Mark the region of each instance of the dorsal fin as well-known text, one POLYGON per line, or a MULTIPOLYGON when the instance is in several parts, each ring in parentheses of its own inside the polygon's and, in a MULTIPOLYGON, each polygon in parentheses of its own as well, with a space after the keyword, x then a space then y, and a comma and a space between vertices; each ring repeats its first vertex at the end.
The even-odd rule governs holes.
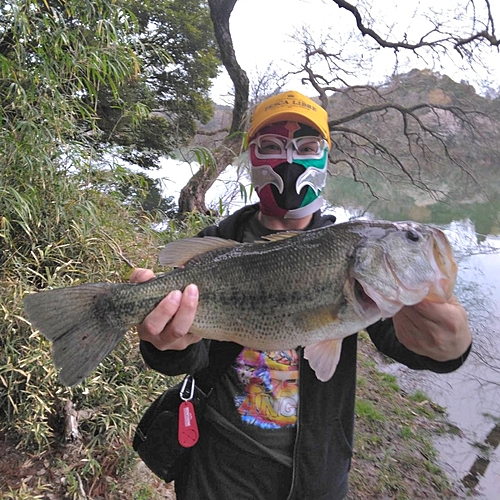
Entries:
POLYGON ((268 241, 278 241, 294 237, 301 233, 300 231, 288 231, 284 232, 274 233, 266 236, 262 236, 262 239, 268 241))
POLYGON ((193 258, 199 255, 218 248, 231 247, 241 244, 235 241, 223 239, 217 237, 207 236, 205 237, 198 237, 181 239, 170 243, 162 250, 159 257, 159 261, 161 265, 171 267, 179 267, 185 264, 193 258))

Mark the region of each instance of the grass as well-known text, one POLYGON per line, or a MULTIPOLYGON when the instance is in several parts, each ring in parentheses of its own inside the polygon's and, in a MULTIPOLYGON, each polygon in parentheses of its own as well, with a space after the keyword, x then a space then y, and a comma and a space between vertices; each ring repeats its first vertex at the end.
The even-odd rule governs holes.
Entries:
MULTIPOLYGON (((163 376, 146 368, 139 353, 137 336, 131 331, 115 351, 80 385, 70 388, 60 386, 52 361, 50 344, 37 332, 32 331, 24 315, 22 300, 25 295, 36 290, 74 285, 86 282, 126 282, 132 265, 155 268, 159 251, 166 241, 194 233, 203 222, 194 216, 186 222, 171 221, 170 230, 163 234, 154 231, 151 226, 160 219, 136 206, 123 205, 118 196, 106 194, 93 186, 83 190, 84 178, 44 168, 42 175, 53 179, 42 184, 46 187, 35 191, 24 190, 28 181, 19 173, 9 172, 5 169, 1 180, 11 187, 2 190, 0 203, 0 339, 0 499, 45 498, 81 498, 83 490, 91 498, 131 498, 136 490, 147 491, 152 478, 146 475, 130 484, 129 479, 137 464, 136 455, 131 448, 131 440, 135 427, 146 407, 170 382, 163 376), (67 443, 64 432, 64 405, 70 400, 75 409, 90 414, 79 422, 81 440, 67 443)), ((29 174, 35 185, 37 172, 34 168, 29 174)))
POLYGON ((456 498, 455 494, 443 471, 436 462, 436 452, 432 444, 432 437, 438 427, 443 431, 447 428, 443 418, 443 411, 432 403, 424 393, 420 391, 409 396, 400 389, 394 376, 380 372, 374 360, 378 355, 366 334, 362 334, 359 341, 360 351, 358 358, 358 389, 356 405, 356 421, 354 451, 350 480, 350 499, 363 500, 387 499, 410 500, 417 498, 443 499, 456 498))

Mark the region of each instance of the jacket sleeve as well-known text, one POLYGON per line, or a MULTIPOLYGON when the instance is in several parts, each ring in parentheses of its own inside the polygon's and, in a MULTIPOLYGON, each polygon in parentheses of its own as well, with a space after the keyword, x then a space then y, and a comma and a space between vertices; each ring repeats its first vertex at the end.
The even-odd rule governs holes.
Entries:
POLYGON ((471 350, 471 345, 463 355, 456 359, 442 362, 422 355, 417 354, 407 348, 397 339, 392 319, 381 320, 366 329, 372 341, 379 351, 396 361, 416 370, 429 370, 438 373, 448 373, 453 371, 460 367, 466 360, 471 350))
POLYGON ((208 357, 210 341, 205 339, 190 345, 185 349, 180 351, 174 350, 169 350, 161 351, 155 348, 151 343, 144 341, 140 341, 140 350, 143 358, 147 365, 154 370, 170 376, 188 373, 192 374, 204 368, 208 365, 208 357))

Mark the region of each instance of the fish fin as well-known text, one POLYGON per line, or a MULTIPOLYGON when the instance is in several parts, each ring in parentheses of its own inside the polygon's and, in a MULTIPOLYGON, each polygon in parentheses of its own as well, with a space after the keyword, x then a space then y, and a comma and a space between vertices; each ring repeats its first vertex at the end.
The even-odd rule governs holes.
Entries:
POLYGON ((201 254, 220 248, 227 248, 236 246, 242 244, 233 240, 228 240, 216 237, 207 236, 205 237, 199 237, 180 239, 167 244, 160 254, 159 261, 161 265, 169 267, 180 267, 184 265, 193 258, 201 254))
POLYGON ((127 331, 127 327, 121 326, 112 326, 106 323, 106 318, 97 314, 99 303, 116 285, 110 284, 91 284, 45 291, 29 295, 24 300, 25 311, 34 329, 39 330, 43 336, 52 341, 52 356, 56 368, 60 368, 59 377, 60 382, 68 387, 79 383, 92 372, 98 365, 116 346, 127 331))
POLYGON ((309 362, 310 366, 315 372, 316 376, 320 381, 325 382, 331 379, 337 367, 340 358, 342 343, 342 339, 334 339, 332 340, 325 340, 305 347, 304 356, 309 362))
POLYGON ((261 237, 262 239, 270 242, 283 240, 297 236, 301 232, 299 231, 285 231, 287 232, 282 232, 276 233, 261 237))

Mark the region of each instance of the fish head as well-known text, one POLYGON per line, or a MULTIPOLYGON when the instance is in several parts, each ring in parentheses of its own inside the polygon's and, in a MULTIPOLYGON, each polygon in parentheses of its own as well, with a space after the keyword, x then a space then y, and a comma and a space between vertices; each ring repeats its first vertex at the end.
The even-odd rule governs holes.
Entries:
MULTIPOLYGON (((440 302, 446 301, 452 295, 457 273, 457 267, 451 246, 445 234, 437 228, 412 222, 398 222, 371 226, 367 224, 362 238, 356 246, 354 253, 354 263, 350 273, 357 286, 361 287, 365 301, 372 300, 380 310, 382 317, 391 317, 406 305, 413 305, 425 299, 440 302)), ((357 296, 363 295, 358 291, 357 296)))

